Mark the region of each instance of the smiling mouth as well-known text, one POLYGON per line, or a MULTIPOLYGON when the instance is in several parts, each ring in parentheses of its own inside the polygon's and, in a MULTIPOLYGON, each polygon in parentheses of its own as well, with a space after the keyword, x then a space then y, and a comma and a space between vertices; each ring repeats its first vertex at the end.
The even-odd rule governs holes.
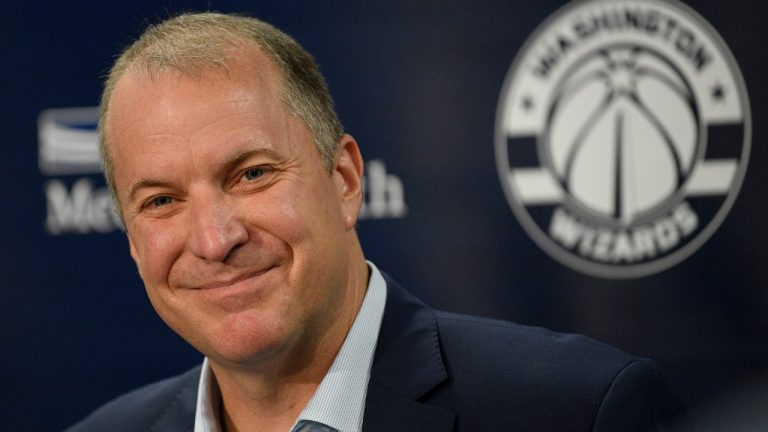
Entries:
POLYGON ((252 272, 246 273, 237 277, 220 281, 215 281, 194 287, 194 290, 204 291, 213 290, 231 287, 241 282, 260 277, 273 269, 277 267, 277 265, 273 265, 266 268, 252 272))

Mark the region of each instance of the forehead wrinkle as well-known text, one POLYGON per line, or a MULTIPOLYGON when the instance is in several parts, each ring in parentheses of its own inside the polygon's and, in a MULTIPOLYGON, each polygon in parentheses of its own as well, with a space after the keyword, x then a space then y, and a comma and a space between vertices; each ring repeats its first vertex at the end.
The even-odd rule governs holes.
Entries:
MULTIPOLYGON (((190 147, 199 147, 208 148, 207 143, 215 142, 222 146, 233 144, 237 148, 244 149, 248 147, 261 147, 276 150, 286 145, 289 153, 293 153, 295 149, 292 142, 295 126, 304 127, 303 122, 291 116, 281 103, 273 98, 259 98, 247 91, 243 91, 225 101, 228 109, 213 121, 202 126, 189 134, 190 147), (290 125, 296 121, 299 125, 290 125), (221 134, 220 129, 227 129, 221 134)), ((215 152, 214 156, 218 157, 221 153, 215 152)))
MULTIPOLYGON (((140 154, 129 151, 120 146, 115 146, 111 149, 113 158, 118 162, 127 158, 131 160, 143 167, 133 179, 126 179, 127 183, 125 186, 128 200, 132 200, 137 191, 142 188, 151 186, 170 185, 171 183, 166 176, 157 177, 154 173, 150 175, 147 169, 155 165, 154 161, 160 161, 161 167, 169 163, 162 163, 163 159, 162 154, 177 151, 167 145, 183 143, 187 138, 173 134, 158 133, 147 135, 141 138, 144 141, 157 144, 143 150, 140 154)), ((123 169, 123 164, 119 163, 115 163, 113 167, 113 172, 115 176, 115 185, 118 191, 122 189, 117 182, 121 179, 120 173, 123 169)))
POLYGON ((199 131, 189 138, 190 147, 199 147, 207 150, 211 152, 214 159, 224 159, 225 157, 219 149, 222 148, 232 148, 235 153, 242 153, 254 148, 272 149, 274 151, 275 144, 269 133, 258 126, 249 122, 238 126, 231 127, 225 132, 213 135, 207 134, 205 128, 199 131), (217 144, 213 146, 207 145, 211 143, 217 144))
POLYGON ((243 89, 233 89, 232 91, 233 95, 228 99, 228 103, 235 113, 242 113, 244 112, 253 106, 258 106, 256 103, 257 99, 254 95, 243 89))

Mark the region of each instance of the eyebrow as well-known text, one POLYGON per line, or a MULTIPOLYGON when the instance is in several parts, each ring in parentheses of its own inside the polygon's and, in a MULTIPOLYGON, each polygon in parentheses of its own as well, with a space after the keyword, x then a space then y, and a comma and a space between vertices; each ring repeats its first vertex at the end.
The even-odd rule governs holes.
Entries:
MULTIPOLYGON (((281 159, 280 155, 273 150, 268 148, 259 147, 257 148, 251 148, 241 152, 237 153, 233 156, 225 160, 222 166, 222 171, 228 171, 232 169, 243 162, 256 155, 262 154, 278 160, 281 159)), ((158 188, 168 187, 172 187, 172 182, 153 179, 146 179, 138 181, 132 185, 129 191, 129 202, 133 201, 138 191, 145 188, 160 187, 158 188)))
POLYGON ((136 193, 140 190, 145 188, 158 187, 170 187, 172 183, 165 181, 148 179, 146 180, 142 180, 135 183, 131 186, 129 193, 128 201, 131 202, 134 200, 136 193))
POLYGON ((262 154, 270 157, 274 159, 281 159, 280 155, 272 149, 261 147, 257 147, 255 148, 250 148, 244 151, 238 153, 231 157, 226 159, 223 166, 227 168, 233 167, 256 155, 262 154))

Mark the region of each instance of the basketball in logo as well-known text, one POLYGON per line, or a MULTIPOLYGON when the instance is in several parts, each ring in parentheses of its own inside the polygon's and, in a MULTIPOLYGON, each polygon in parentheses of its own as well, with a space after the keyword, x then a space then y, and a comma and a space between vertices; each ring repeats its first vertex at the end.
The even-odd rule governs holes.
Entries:
POLYGON ((641 46, 619 46, 605 48, 587 56, 573 67, 554 94, 543 138, 550 168, 556 173, 563 189, 576 202, 599 218, 629 223, 668 201, 670 196, 677 192, 690 172, 698 145, 699 129, 697 110, 690 88, 679 72, 659 56, 641 46))
POLYGON ((575 270, 601 277, 622 278, 649 275, 673 266, 695 252, 716 230, 729 211, 743 178, 750 147, 750 113, 744 83, 734 59, 716 31, 691 9, 676 2, 646 0, 632 1, 592 0, 566 6, 541 25, 521 49, 507 76, 497 112, 496 151, 500 178, 511 207, 528 234, 552 257, 575 270))

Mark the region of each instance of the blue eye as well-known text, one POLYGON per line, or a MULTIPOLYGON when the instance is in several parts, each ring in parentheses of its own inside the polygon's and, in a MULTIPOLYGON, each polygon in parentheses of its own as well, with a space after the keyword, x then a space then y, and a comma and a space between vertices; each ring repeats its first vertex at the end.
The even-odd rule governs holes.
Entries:
POLYGON ((151 204, 156 207, 161 207, 169 204, 172 202, 172 198, 168 196, 159 196, 151 200, 151 204))
POLYGON ((250 168, 244 172, 243 177, 247 180, 254 180, 264 175, 264 169, 260 168, 250 168))

